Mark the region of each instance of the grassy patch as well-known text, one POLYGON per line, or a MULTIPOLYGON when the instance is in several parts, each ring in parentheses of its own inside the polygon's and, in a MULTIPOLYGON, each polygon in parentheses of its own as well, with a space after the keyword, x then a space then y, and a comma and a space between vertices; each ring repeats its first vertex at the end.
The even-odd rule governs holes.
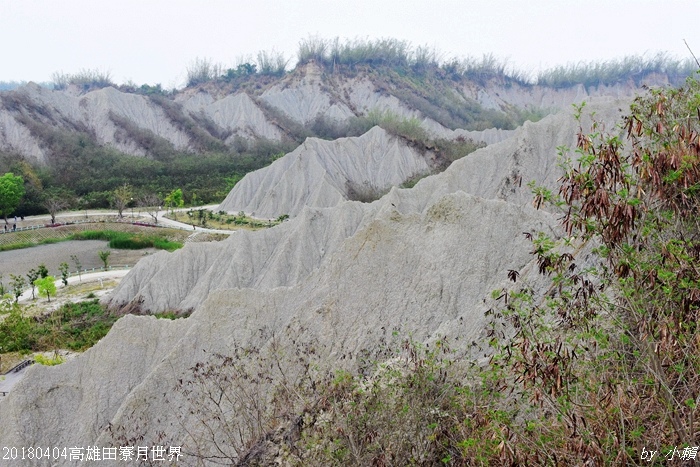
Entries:
POLYGON ((17 352, 26 353, 40 351, 49 351, 59 348, 65 348, 77 351, 84 350, 92 346, 105 336, 118 317, 110 313, 96 299, 77 303, 69 303, 48 315, 36 317, 30 317, 23 314, 20 307, 15 306, 9 314, 0 324, 0 347, 7 352, 17 352))
POLYGON ((61 364, 65 361, 62 357, 57 355, 53 357, 49 357, 39 354, 34 357, 35 361, 39 364, 47 366, 53 366, 61 364))
MULTIPOLYGON (((275 220, 265 220, 257 219, 247 216, 243 211, 236 214, 228 214, 222 210, 217 213, 204 209, 198 209, 194 210, 190 210, 186 212, 187 218, 186 223, 211 229, 226 230, 237 230, 242 228, 254 230, 272 227, 278 224, 288 217, 284 215, 275 220)), ((171 215, 166 215, 167 218, 176 219, 176 217, 171 215)))
POLYGON ((72 235, 69 239, 76 240, 102 240, 109 241, 110 248, 121 249, 142 249, 151 247, 168 251, 173 251, 182 247, 182 243, 169 240, 158 235, 147 235, 136 233, 121 232, 109 230, 103 230, 99 231, 93 230, 79 232, 72 235))
POLYGON ((59 243, 59 242, 68 240, 68 238, 46 238, 39 241, 34 242, 28 241, 13 243, 5 245, 0 245, 0 252, 5 251, 28 248, 40 245, 59 243))
POLYGON ((167 312, 154 313, 156 314, 152 315, 158 319, 164 319, 173 320, 188 317, 190 313, 179 313, 172 311, 165 311, 167 312))
POLYGON ((432 174, 429 173, 425 173, 427 174, 418 174, 404 181, 400 186, 400 188, 413 188, 419 181, 428 176, 432 174))
POLYGON ((7 251, 26 248, 32 247, 38 245, 38 243, 32 242, 16 242, 18 243, 14 243, 6 245, 0 245, 0 251, 7 251))

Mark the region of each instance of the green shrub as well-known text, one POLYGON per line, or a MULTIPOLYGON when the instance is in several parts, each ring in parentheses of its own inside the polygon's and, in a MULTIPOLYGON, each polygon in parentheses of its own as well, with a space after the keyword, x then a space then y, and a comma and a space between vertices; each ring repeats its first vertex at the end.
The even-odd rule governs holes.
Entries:
POLYGON ((35 362, 42 365, 49 366, 53 366, 61 364, 65 361, 61 356, 57 355, 53 357, 47 357, 43 355, 39 354, 34 357, 35 362))
POLYGON ((153 247, 171 252, 183 247, 183 244, 179 242, 171 241, 165 239, 159 238, 153 239, 153 247))
POLYGON ((170 311, 168 312, 155 313, 154 316, 158 319, 164 319, 173 320, 181 318, 183 318, 183 315, 178 314, 175 312, 170 311))
POLYGON ((14 306, 9 313, 0 323, 0 346, 4 352, 21 352, 25 353, 36 349, 38 337, 35 324, 32 319, 23 315, 18 306, 14 306))

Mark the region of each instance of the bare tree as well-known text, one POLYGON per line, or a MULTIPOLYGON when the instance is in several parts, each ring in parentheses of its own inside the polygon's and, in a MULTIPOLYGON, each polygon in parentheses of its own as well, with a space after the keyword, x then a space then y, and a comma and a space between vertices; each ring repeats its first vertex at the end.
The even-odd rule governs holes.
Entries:
POLYGON ((157 224, 159 211, 161 210, 162 205, 162 201, 158 195, 152 193, 144 195, 138 199, 138 206, 142 208, 153 218, 155 223, 157 224))
POLYGON ((57 213, 64 209, 68 207, 69 203, 65 200, 57 196, 48 196, 44 201, 43 205, 48 211, 51 217, 51 224, 55 224, 55 220, 57 213))

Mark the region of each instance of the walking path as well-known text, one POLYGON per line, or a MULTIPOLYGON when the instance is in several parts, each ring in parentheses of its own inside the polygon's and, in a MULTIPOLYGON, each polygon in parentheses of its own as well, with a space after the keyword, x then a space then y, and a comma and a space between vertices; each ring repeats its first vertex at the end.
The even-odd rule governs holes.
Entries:
MULTIPOLYGON (((157 214, 157 223, 143 222, 141 219, 145 218, 152 221, 152 216, 146 217, 140 211, 136 217, 127 210, 124 211, 122 220, 126 222, 131 218, 134 223, 143 224, 149 224, 155 227, 167 227, 196 232, 215 233, 230 235, 236 232, 236 230, 213 229, 202 227, 198 227, 185 223, 163 217, 172 210, 159 211, 157 214)), ((74 223, 81 223, 90 222, 89 217, 118 217, 118 211, 92 210, 87 210, 85 213, 74 211, 58 213, 55 218, 58 225, 62 220, 74 223)), ((16 222, 11 218, 7 218, 9 223, 18 224, 15 231, 19 231, 34 230, 44 228, 49 228, 53 227, 48 223, 51 219, 50 215, 26 216, 23 222, 21 219, 16 222)), ((174 209, 175 212, 186 212, 191 209, 205 209, 216 211, 218 205, 213 205, 199 206, 195 208, 182 208, 174 209)), ((4 232, 0 227, 0 235, 4 232)))
MULTIPOLYGON (((107 279, 122 279, 130 270, 130 266, 120 266, 92 272, 85 271, 79 276, 74 272, 67 280, 69 285, 86 282, 101 281, 107 279)), ((153 227, 167 227, 193 231, 192 237, 204 233, 217 233, 229 235, 234 234, 236 230, 213 229, 201 227, 196 228, 192 225, 163 217, 168 211, 162 211, 157 214, 157 224, 153 227)), ((0 402, 23 377, 29 365, 15 371, 11 371, 4 375, 0 375, 0 402)), ((24 217, 24 221, 19 221, 18 231, 52 227, 38 221, 50 221, 52 216, 46 215, 24 217)), ((88 221, 90 217, 118 216, 118 211, 89 210, 85 212, 83 222, 88 221)), ((82 217, 83 213, 71 212, 66 212, 56 215, 56 221, 59 222, 82 217)), ((19 297, 19 302, 26 302, 31 300, 32 292, 29 288, 19 297)), ((196 209, 209 209, 215 212, 218 205, 200 206, 196 209)), ((64 287, 61 279, 57 279, 55 282, 57 291, 64 287)), ((180 212, 185 212, 191 208, 183 208, 174 210, 180 212)), ((124 219, 128 221, 130 212, 125 211, 124 219)), ((142 213, 138 213, 141 218, 142 213)), ((136 218, 132 217, 136 223, 136 218)))
MULTIPOLYGON (((120 266, 118 267, 111 267, 106 270, 98 270, 94 272, 83 272, 80 276, 75 273, 67 278, 68 284, 69 285, 85 282, 100 281, 100 280, 122 278, 130 271, 130 266, 120 266)), ((25 302, 32 299, 32 293, 31 288, 22 293, 19 299, 20 303, 25 302)), ((55 283, 57 291, 64 287, 63 283, 61 279, 57 279, 55 283)), ((35 296, 38 294, 35 290, 35 296)))
POLYGON ((4 398, 12 389, 24 376, 26 369, 32 364, 30 364, 20 368, 16 370, 12 369, 5 374, 0 376, 0 403, 4 398))

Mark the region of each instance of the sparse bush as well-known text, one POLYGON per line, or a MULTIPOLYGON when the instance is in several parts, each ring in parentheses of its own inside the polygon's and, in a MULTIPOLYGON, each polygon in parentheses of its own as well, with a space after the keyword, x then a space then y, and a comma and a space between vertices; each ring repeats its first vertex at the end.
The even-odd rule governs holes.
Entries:
POLYGON ((215 63, 209 59, 197 57, 186 69, 187 82, 187 86, 194 86, 215 80, 222 75, 224 69, 223 65, 215 63))
POLYGON ((477 391, 462 383, 464 377, 473 378, 466 366, 456 363, 454 353, 443 339, 431 344, 431 348, 407 339, 399 349, 385 349, 381 361, 372 361, 364 374, 341 370, 337 372, 320 396, 320 402, 315 411, 305 414, 299 440, 291 447, 283 450, 292 460, 292 465, 348 465, 467 465, 478 460, 497 459, 500 437, 491 438, 489 414, 479 412, 483 399, 477 391))
MULTIPOLYGON (((214 354, 208 361, 195 364, 190 370, 190 374, 180 380, 175 387, 174 397, 178 404, 185 404, 187 416, 186 421, 191 427, 189 444, 193 447, 193 455, 206 463, 234 464, 238 461, 243 461, 246 454, 256 441, 263 441, 268 433, 289 423, 299 421, 298 415, 308 403, 312 403, 322 385, 315 385, 314 381, 322 381, 316 365, 299 363, 302 358, 314 359, 314 345, 298 342, 288 348, 266 329, 260 329, 261 336, 272 343, 264 348, 234 346, 230 355, 214 354)), ((131 427, 118 427, 117 432, 132 432, 131 427)), ((245 465, 262 465, 257 462, 245 465)))
POLYGON ((152 316, 154 316, 158 319, 166 319, 173 320, 183 318, 184 316, 175 312, 170 311, 168 312, 164 312, 156 313, 152 316))
POLYGON ((107 267, 108 269, 109 256, 111 255, 111 251, 107 250, 103 250, 98 252, 98 255, 101 261, 103 261, 105 270, 107 267))
POLYGON ((78 72, 73 74, 68 74, 60 72, 55 72, 52 76, 53 85, 55 90, 61 90, 66 88, 70 85, 74 85, 80 87, 83 91, 87 91, 112 86, 115 84, 111 81, 111 73, 108 71, 104 71, 97 69, 82 69, 78 72))
POLYGON ((377 187, 366 181, 361 183, 346 181, 346 195, 347 199, 364 203, 370 203, 379 199, 385 195, 390 189, 390 187, 382 188, 377 187))
POLYGON ((421 180, 431 174, 420 174, 413 176, 404 181, 399 187, 402 188, 409 189, 407 188, 412 188, 421 180))
POLYGON ((35 362, 42 365, 49 366, 55 366, 64 363, 64 358, 56 354, 54 357, 47 357, 43 355, 39 354, 34 357, 35 362))
MULTIPOLYGON (((700 202, 700 165, 695 141, 700 125, 695 117, 700 84, 691 78, 683 89, 657 89, 637 98, 620 126, 609 133, 594 122, 591 135, 579 130, 576 161, 564 147, 560 155, 565 173, 558 192, 535 186, 535 206, 547 203, 562 208, 566 237, 558 241, 543 234, 531 235, 540 273, 551 278, 552 287, 546 297, 536 296, 527 284, 494 293, 501 306, 492 312, 493 322, 489 329, 494 353, 490 364, 501 372, 494 384, 510 387, 513 395, 507 406, 513 411, 524 408, 516 401, 534 402, 515 427, 512 419, 503 423, 513 437, 504 441, 505 463, 527 464, 554 457, 566 465, 586 459, 601 465, 639 464, 643 450, 657 452, 657 458, 681 457, 682 448, 698 429, 696 398, 700 389, 699 330, 695 324, 700 311, 698 225, 700 202), (579 267, 574 252, 592 248, 599 262, 579 267), (632 149, 625 149, 625 135, 632 149)), ((511 280, 518 281, 518 272, 510 271, 511 280)))
POLYGON ((10 273, 11 282, 10 283, 12 292, 15 298, 15 303, 17 303, 19 298, 23 292, 26 285, 26 281, 22 275, 18 276, 10 273))
POLYGON ((67 286, 68 284, 69 271, 69 267, 67 263, 66 262, 62 262, 59 266, 59 270, 61 274, 61 279, 64 286, 67 286))
POLYGON ((133 82, 130 81, 118 87, 119 91, 149 96, 154 94, 159 95, 164 95, 164 96, 173 94, 174 90, 168 91, 164 89, 160 83, 154 85, 144 84, 140 85, 140 86, 133 82))
POLYGON ((278 76, 284 75, 288 62, 283 53, 272 50, 273 51, 260 51, 257 55, 257 64, 258 72, 263 75, 278 76))
POLYGON ((639 86, 647 76, 657 73, 666 76, 671 84, 680 85, 684 79, 697 70, 697 66, 691 59, 681 60, 673 59, 663 52, 652 56, 628 56, 620 59, 601 62, 582 62, 558 66, 540 73, 536 80, 538 85, 549 86, 557 88, 563 88, 582 84, 587 87, 592 87, 604 85, 608 86, 629 81, 639 86))

